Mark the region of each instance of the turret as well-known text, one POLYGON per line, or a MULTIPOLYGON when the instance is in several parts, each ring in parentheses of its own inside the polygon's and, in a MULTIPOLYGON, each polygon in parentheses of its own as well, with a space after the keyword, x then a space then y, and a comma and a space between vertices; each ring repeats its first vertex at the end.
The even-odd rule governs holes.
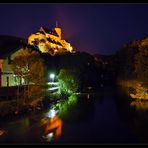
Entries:
POLYGON ((59 28, 58 26, 58 22, 56 20, 56 25, 55 30, 57 33, 59 37, 60 40, 62 36, 62 35, 60 26, 59 28))

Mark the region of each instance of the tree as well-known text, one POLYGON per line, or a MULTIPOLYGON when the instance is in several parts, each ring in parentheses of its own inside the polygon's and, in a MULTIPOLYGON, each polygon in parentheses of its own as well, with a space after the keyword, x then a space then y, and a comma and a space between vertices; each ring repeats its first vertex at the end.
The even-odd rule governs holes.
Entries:
POLYGON ((148 40, 146 37, 146 39, 142 41, 139 47, 138 52, 135 57, 135 71, 137 75, 138 80, 139 80, 147 84, 148 82, 148 40))
POLYGON ((61 69, 59 74, 58 77, 60 88, 61 93, 68 95, 70 95, 75 92, 76 92, 79 86, 79 83, 77 75, 77 71, 72 70, 68 69, 61 69))
POLYGON ((35 99, 38 99, 36 98, 40 93, 41 95, 42 89, 43 84, 44 86, 45 80, 45 68, 44 63, 39 54, 37 51, 33 51, 32 49, 24 48, 26 49, 21 49, 18 53, 16 57, 13 59, 12 64, 12 68, 14 72, 15 75, 20 78, 21 83, 22 85, 22 80, 24 80, 24 84, 23 82, 24 88, 24 101, 26 104, 26 99, 27 97, 29 102, 35 99), (25 85, 27 85, 27 89, 28 93, 26 93, 25 89, 25 85))
POLYGON ((140 99, 147 99, 147 95, 148 77, 148 38, 145 38, 141 40, 137 40, 130 42, 131 43, 125 45, 122 49, 120 49, 116 55, 116 64, 118 79, 119 84, 120 84, 128 88, 129 88, 127 92, 128 94, 130 93, 130 97, 140 99), (135 90, 134 93, 131 93, 132 91, 130 90, 135 90))
POLYGON ((135 77, 135 58, 134 60, 136 53, 137 55, 139 45, 140 43, 139 39, 138 41, 134 41, 130 42, 129 43, 124 45, 121 49, 117 51, 115 58, 115 65, 118 78, 119 79, 134 79, 135 77))

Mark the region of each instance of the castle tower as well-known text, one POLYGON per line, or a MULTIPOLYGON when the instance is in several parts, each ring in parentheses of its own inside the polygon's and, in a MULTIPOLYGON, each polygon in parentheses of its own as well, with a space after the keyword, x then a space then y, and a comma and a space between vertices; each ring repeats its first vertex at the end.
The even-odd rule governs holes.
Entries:
POLYGON ((55 30, 57 33, 59 37, 60 40, 62 36, 61 28, 59 27, 58 26, 58 22, 56 20, 56 25, 55 30))

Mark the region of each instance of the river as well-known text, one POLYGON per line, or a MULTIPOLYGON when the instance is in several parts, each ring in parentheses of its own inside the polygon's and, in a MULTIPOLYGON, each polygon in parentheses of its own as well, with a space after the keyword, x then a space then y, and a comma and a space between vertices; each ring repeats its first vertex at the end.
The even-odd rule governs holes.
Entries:
POLYGON ((141 102, 131 102, 125 95, 122 91, 117 88, 113 87, 109 87, 107 88, 103 88, 99 91, 87 94, 87 93, 80 94, 64 101, 53 105, 44 111, 14 120, 12 119, 5 121, 0 121, 0 128, 5 130, 6 134, 0 137, 0 144, 17 144, 19 143, 24 144, 29 144, 31 143, 36 144, 40 143, 51 144, 111 144, 129 144, 148 143, 148 106, 146 101, 143 105, 141 102))

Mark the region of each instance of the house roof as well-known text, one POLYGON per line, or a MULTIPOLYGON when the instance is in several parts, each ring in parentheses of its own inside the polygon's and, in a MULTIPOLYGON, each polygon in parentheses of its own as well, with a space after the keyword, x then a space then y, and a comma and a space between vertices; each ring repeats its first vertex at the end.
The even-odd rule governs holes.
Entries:
POLYGON ((4 35, 0 35, 0 59, 4 59, 5 58, 9 55, 16 51, 20 48, 24 46, 25 44, 25 40, 21 38, 17 37, 10 36, 4 35))

